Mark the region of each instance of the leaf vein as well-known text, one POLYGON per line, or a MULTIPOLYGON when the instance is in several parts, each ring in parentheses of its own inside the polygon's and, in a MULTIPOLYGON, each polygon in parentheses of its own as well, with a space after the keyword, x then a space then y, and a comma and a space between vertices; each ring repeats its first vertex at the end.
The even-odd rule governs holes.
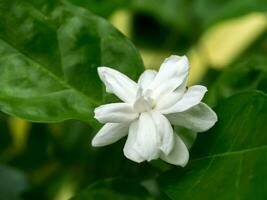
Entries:
POLYGON ((8 45, 15 50, 18 54, 16 56, 22 55, 23 56, 29 59, 37 65, 31 65, 40 70, 46 74, 57 82, 64 87, 67 88, 71 89, 77 93, 87 98, 92 104, 96 105, 100 104, 99 103, 90 98, 85 94, 80 91, 76 88, 70 85, 65 81, 64 81, 59 78, 54 74, 50 71, 44 67, 42 67, 43 65, 31 57, 20 50, 19 50, 14 46, 0 37, 0 40, 8 45))
POLYGON ((207 159, 211 159, 219 157, 229 156, 234 155, 246 153, 255 151, 262 150, 266 149, 267 151, 267 145, 264 145, 262 146, 249 149, 239 150, 230 152, 220 153, 212 155, 205 156, 200 158, 193 159, 190 161, 197 161, 207 159))

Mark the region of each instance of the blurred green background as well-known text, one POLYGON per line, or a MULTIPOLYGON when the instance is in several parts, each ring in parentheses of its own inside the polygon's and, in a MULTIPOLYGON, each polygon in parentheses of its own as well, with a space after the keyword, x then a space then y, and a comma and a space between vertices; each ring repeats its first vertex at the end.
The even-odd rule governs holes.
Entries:
MULTIPOLYGON (((157 69, 165 58, 173 54, 188 56, 191 64, 189 84, 202 84, 208 87, 209 91, 204 100, 211 106, 217 106, 218 102, 240 92, 255 90, 267 92, 267 0, 261 0, 137 0, 68 0, 73 4, 83 7, 89 11, 105 18, 131 40, 140 52, 146 68, 152 68, 157 69)), ((124 140, 110 146, 101 148, 92 148, 90 142, 96 131, 84 122, 69 120, 61 123, 51 124, 32 123, 0 113, 0 200, 18 200, 22 199, 31 200, 66 200, 80 192, 78 199, 151 199, 155 198, 166 199, 170 198, 160 192, 156 180, 159 174, 173 167, 158 161, 148 163, 136 164, 126 159, 123 155, 122 151, 124 140), (132 181, 138 181, 141 185, 136 185, 132 181), (100 189, 105 184, 106 189, 100 189), (85 190, 89 184, 89 189, 85 190)), ((46 1, 48 7, 50 1, 46 1)))

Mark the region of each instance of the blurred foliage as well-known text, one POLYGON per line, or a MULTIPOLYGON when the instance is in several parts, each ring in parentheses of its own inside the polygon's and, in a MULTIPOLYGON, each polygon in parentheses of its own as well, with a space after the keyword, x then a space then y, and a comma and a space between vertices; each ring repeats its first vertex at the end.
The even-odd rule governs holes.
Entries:
POLYGON ((125 0, 86 0, 67 0, 70 2, 74 4, 85 8, 94 13, 103 17, 108 17, 115 11, 123 6, 124 6, 127 1, 125 0))
POLYGON ((21 200, 20 194, 27 189, 28 185, 28 182, 25 175, 21 172, 10 167, 8 167, 4 165, 0 165, 0 191, 1 199, 14 200, 21 200))
POLYGON ((249 56, 244 60, 242 58, 235 63, 230 67, 220 74, 220 75, 212 85, 210 88, 210 92, 206 95, 205 100, 208 104, 214 106, 223 99, 231 96, 236 93, 254 90, 259 90, 267 92, 267 68, 266 66, 267 60, 266 56, 257 54, 253 56, 249 56))
POLYGON ((11 136, 9 132, 7 121, 6 117, 1 113, 0 114, 0 131, 1 129, 0 134, 1 139, 0 146, 0 152, 2 152, 6 149, 7 149, 11 142, 11 136))
MULTIPOLYGON (((147 200, 158 199, 162 200, 175 199, 248 199, 265 200, 267 196, 266 152, 266 99, 267 85, 267 0, 229 0, 225 1, 213 0, 152 0, 67 0, 0 0, 0 110, 5 113, 0 113, 0 200, 65 200, 70 198, 74 200, 97 199, 142 199, 147 200), (122 152, 124 141, 102 148, 92 148, 90 142, 100 126, 93 121, 93 108, 103 102, 115 100, 110 96, 102 94, 103 88, 96 74, 96 66, 103 65, 115 67, 135 79, 144 68, 138 49, 147 68, 158 68, 163 59, 171 54, 188 54, 191 64, 189 84, 199 82, 210 88, 205 100, 210 106, 215 106, 219 116, 219 123, 211 130, 198 136, 191 150, 193 158, 188 167, 182 169, 159 161, 137 164, 125 159, 122 152), (19 117, 36 122, 58 122, 53 124, 31 123, 15 118, 19 117), (108 20, 131 39, 134 45, 111 25, 108 20), (5 112, 17 117, 7 116, 5 112)), ((195 139, 195 134, 180 129, 182 135, 190 147, 195 139)))
POLYGON ((114 180, 110 180, 100 181, 91 186, 86 190, 80 193, 80 194, 73 198, 70 199, 73 200, 82 200, 86 199, 91 200, 103 200, 101 199, 112 200, 114 199, 119 200, 153 200, 149 196, 147 191, 140 185, 136 182, 124 180, 116 179, 114 180))

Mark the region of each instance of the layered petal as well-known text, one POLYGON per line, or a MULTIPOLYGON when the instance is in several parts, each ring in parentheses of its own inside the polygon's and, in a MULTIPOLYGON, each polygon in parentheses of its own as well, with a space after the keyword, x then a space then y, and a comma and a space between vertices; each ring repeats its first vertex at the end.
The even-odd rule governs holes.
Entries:
POLYGON ((134 112, 132 105, 131 105, 127 103, 110 103, 112 104, 108 104, 100 106, 94 110, 95 114, 95 117, 99 122, 104 123, 115 123, 128 122, 133 120, 137 118, 138 117, 138 113, 134 112))
POLYGON ((163 153, 161 154, 160 158, 165 161, 171 164, 178 165, 183 167, 188 163, 189 157, 189 153, 187 148, 183 141, 180 138, 177 134, 173 134, 175 135, 175 145, 172 151, 167 155, 163 153))
POLYGON ((106 91, 114 94, 123 101, 128 103, 132 103, 135 99, 138 87, 137 83, 136 83, 129 78, 125 75, 111 68, 105 67, 98 67, 98 73, 101 80, 102 80, 106 87, 106 91))
POLYGON ((172 92, 164 96, 157 101, 156 106, 156 110, 166 110, 171 107, 179 101, 183 96, 186 90, 187 79, 181 85, 172 92))
POLYGON ((157 133, 156 127, 152 118, 152 114, 144 112, 146 113, 141 113, 141 114, 138 120, 138 124, 136 128, 136 140, 135 149, 146 159, 144 160, 150 161, 159 157, 160 148, 159 148, 161 144, 159 135, 157 133))
POLYGON ((195 85, 188 88, 188 89, 184 94, 182 98, 176 103, 172 106, 166 109, 161 110, 161 111, 163 114, 167 114, 181 112, 185 111, 198 104, 199 104, 207 91, 207 88, 204 86, 199 85, 195 85))
POLYGON ((157 133, 160 138, 160 145, 159 147, 161 151, 168 155, 172 150, 174 146, 174 142, 175 144, 173 129, 168 119, 163 115, 158 112, 153 112, 152 114, 154 123, 155 123, 157 133))
POLYGON ((171 124, 184 127, 197 132, 203 132, 209 129, 215 124, 217 120, 217 116, 215 112, 207 105, 204 103, 199 103, 199 104, 186 111, 177 113, 169 114, 165 116, 170 120, 171 124))
POLYGON ((153 93, 153 94, 152 98, 157 100, 165 95, 169 94, 182 84, 187 77, 188 76, 189 64, 187 57, 185 56, 179 57, 181 56, 171 56, 165 60, 160 67, 159 71, 149 87, 153 93))
POLYGON ((129 124, 130 123, 107 123, 102 127, 93 139, 92 142, 92 146, 96 147, 105 146, 113 143, 117 141, 128 134, 129 124))
POLYGON ((136 148, 137 135, 138 127, 138 122, 136 119, 131 125, 129 129, 129 132, 128 137, 125 144, 123 151, 125 156, 129 159, 135 162, 139 163, 145 161, 145 159, 142 155, 136 148))
POLYGON ((139 87, 140 85, 142 89, 146 89, 151 83, 154 79, 157 73, 157 71, 153 70, 145 70, 141 75, 139 78, 138 83, 139 87))

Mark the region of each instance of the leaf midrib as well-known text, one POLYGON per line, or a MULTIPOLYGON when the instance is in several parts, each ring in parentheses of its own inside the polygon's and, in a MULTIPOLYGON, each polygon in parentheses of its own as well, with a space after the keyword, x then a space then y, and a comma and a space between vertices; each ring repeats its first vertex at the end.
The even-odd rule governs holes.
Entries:
POLYGON ((49 70, 42 64, 38 61, 26 54, 17 48, 9 42, 8 42, 4 39, 1 37, 0 36, 0 40, 10 46, 18 52, 18 56, 20 54, 25 57, 29 59, 37 64, 36 67, 34 64, 34 68, 35 67, 42 71, 57 82, 62 86, 66 88, 71 89, 77 93, 83 96, 88 99, 88 101, 94 105, 96 105, 95 106, 99 104, 99 102, 95 101, 85 94, 73 86, 67 83, 66 81, 62 80, 59 78, 53 73, 49 70))
POLYGON ((207 159, 211 159, 221 157, 235 155, 251 152, 261 150, 267 150, 267 145, 262 145, 264 146, 255 147, 253 148, 240 150, 228 152, 215 154, 201 157, 199 158, 193 159, 190 161, 198 161, 207 159))

